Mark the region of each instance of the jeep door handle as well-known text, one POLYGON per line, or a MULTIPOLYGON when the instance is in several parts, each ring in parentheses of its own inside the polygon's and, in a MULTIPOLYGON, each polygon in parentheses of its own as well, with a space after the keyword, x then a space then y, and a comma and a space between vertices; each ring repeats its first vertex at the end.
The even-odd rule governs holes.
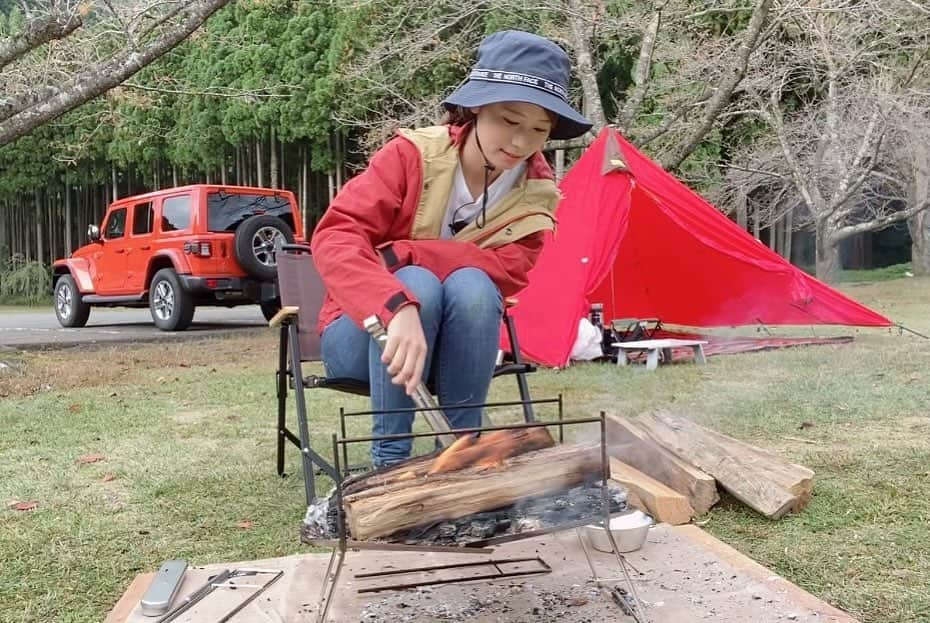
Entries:
POLYGON ((142 245, 144 246, 140 246, 140 250, 150 250, 152 246, 148 245, 142 245))
POLYGON ((119 249, 115 250, 115 253, 120 254, 126 253, 126 249, 119 249))

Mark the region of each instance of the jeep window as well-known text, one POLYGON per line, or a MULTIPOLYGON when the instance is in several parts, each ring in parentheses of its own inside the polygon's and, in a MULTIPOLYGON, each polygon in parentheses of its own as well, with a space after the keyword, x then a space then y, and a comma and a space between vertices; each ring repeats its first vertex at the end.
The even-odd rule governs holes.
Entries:
POLYGON ((208 212, 208 230, 212 232, 233 232, 240 224, 251 216, 263 214, 284 218, 290 225, 291 217, 291 204, 285 196, 227 193, 222 191, 208 194, 207 206, 208 212))
POLYGON ((111 212, 107 220, 104 230, 106 239, 116 239, 124 237, 127 212, 127 208, 121 208, 111 212))
POLYGON ((161 230, 163 232, 175 231, 189 229, 191 222, 191 199, 189 195, 166 198, 162 205, 161 230))
POLYGON ((132 225, 132 235, 144 235, 152 232, 153 212, 152 204, 149 202, 134 206, 132 225))

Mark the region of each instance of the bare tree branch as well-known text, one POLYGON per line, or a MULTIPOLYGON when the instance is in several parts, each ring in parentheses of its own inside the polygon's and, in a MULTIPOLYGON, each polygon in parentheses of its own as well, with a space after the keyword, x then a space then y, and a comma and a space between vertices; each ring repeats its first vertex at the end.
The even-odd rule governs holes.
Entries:
POLYGON ((64 14, 57 12, 28 21, 22 33, 3 39, 0 43, 0 70, 30 51, 50 41, 65 38, 82 25, 82 17, 76 13, 64 14))
POLYGON ((577 70, 580 78, 585 100, 585 112, 588 118, 593 124, 592 132, 596 133, 606 126, 607 122, 603 109, 597 83, 597 74, 592 58, 589 23, 580 16, 583 6, 580 0, 570 0, 570 6, 573 12, 569 17, 573 46, 575 51, 577 70))
POLYGON ((661 8, 657 8, 654 12, 652 18, 644 31, 639 54, 632 78, 635 87, 628 96, 618 119, 620 131, 626 133, 633 123, 645 97, 648 87, 653 55, 661 22, 662 12, 661 8))
POLYGON ((125 49, 113 56, 96 63, 59 87, 49 87, 40 90, 39 95, 27 96, 13 102, 8 102, 0 118, 0 145, 8 143, 24 135, 36 127, 48 122, 118 85, 177 45, 203 24, 213 13, 227 4, 230 0, 196 0, 187 4, 180 14, 181 21, 169 28, 165 28, 161 34, 138 50, 125 49))
POLYGON ((694 151, 713 126, 719 114, 731 99, 733 92, 745 75, 750 56, 757 46, 760 34, 768 16, 773 0, 759 0, 754 8, 749 25, 743 35, 732 70, 718 87, 706 108, 702 122, 692 130, 688 138, 673 151, 659 159, 665 169, 676 169, 694 151))

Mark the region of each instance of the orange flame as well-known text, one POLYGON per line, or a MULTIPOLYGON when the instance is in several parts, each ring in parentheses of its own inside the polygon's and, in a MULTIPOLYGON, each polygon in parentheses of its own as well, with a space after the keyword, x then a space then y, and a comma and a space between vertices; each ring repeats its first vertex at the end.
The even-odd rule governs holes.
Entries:
POLYGON ((486 468, 501 467, 506 459, 520 454, 554 445, 554 441, 546 428, 534 428, 493 431, 480 436, 466 435, 459 438, 438 456, 429 470, 429 475, 456 471, 467 467, 486 468))

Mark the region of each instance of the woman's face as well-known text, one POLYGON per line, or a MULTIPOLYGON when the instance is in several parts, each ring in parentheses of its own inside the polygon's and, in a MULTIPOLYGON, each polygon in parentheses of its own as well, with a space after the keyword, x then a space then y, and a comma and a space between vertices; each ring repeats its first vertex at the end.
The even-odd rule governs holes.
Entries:
POLYGON ((482 148, 486 157, 496 168, 508 170, 513 168, 536 152, 541 150, 548 137, 553 125, 552 114, 538 105, 522 102, 502 102, 471 109, 477 116, 477 130, 482 148))

